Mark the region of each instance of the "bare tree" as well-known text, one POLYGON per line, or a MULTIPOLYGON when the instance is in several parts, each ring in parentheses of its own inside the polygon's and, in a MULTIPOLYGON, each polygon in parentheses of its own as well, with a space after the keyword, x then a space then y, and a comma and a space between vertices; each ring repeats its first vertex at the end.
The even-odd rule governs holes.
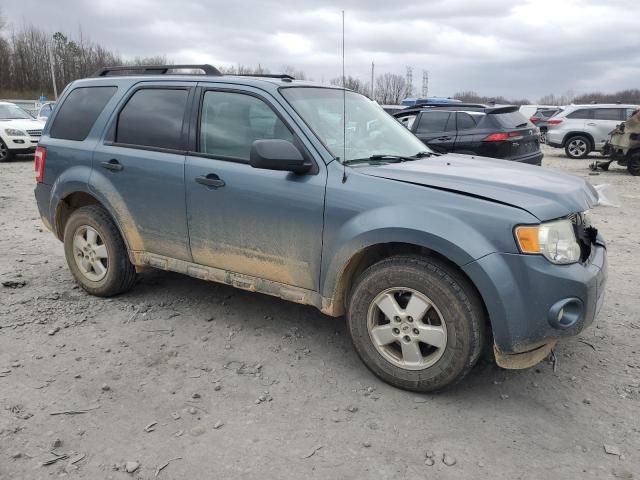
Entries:
MULTIPOLYGON (((370 83, 361 81, 361 80, 355 77, 349 76, 345 76, 344 87, 366 96, 370 96, 370 83)), ((330 85, 343 86, 342 77, 337 77, 330 80, 330 85)))
POLYGON ((378 103, 392 105, 398 104, 405 98, 406 86, 406 81, 404 77, 400 75, 389 73, 385 73, 376 78, 375 93, 375 99, 378 103))
POLYGON ((293 77, 298 80, 307 80, 307 77, 305 72, 301 70, 298 70, 294 67, 290 65, 286 64, 284 64, 281 68, 281 73, 292 76, 293 77))

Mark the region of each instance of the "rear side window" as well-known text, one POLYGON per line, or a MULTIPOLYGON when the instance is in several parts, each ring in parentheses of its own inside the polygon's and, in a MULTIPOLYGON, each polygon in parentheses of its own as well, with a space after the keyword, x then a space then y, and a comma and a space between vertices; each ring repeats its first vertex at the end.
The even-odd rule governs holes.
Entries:
POLYGON ((172 89, 149 88, 136 91, 119 114, 116 130, 115 143, 178 150, 182 150, 182 130, 188 94, 188 89, 172 89))
POLYGON ((470 114, 462 112, 457 112, 457 130, 467 130, 476 128, 476 122, 474 118, 470 114))
POLYGON ((118 87, 81 87, 73 90, 67 97, 60 109, 51 127, 50 134, 52 138, 80 141, 85 140, 98 117, 107 103, 115 93, 118 87))
POLYGON ((593 109, 580 109, 566 115, 566 118, 575 119, 592 119, 593 117, 593 109))
POLYGON ((230 92, 212 91, 207 91, 204 96, 200 124, 199 152, 225 157, 230 157, 249 160, 250 152, 253 142, 257 140, 268 139, 280 139, 293 142, 294 138, 290 130, 267 104, 259 98, 250 95, 230 92))
POLYGON ((594 119, 599 120, 624 120, 623 115, 624 109, 616 108, 601 108, 594 110, 594 119))
POLYGON ((420 118, 416 131, 416 133, 422 133, 443 132, 448 130, 448 124, 454 122, 448 122, 451 115, 451 112, 439 111, 432 112, 423 112, 420 118))

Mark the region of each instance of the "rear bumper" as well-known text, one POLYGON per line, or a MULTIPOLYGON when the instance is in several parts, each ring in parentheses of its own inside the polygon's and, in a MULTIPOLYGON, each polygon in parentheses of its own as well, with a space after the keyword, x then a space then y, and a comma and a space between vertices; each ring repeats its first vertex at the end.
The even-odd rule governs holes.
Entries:
POLYGON ((55 234, 55 231, 53 227, 53 213, 51 207, 51 186, 42 183, 38 183, 35 188, 34 192, 39 213, 42 220, 46 227, 55 234))
POLYGON ((511 160, 516 162, 540 166, 542 162, 544 155, 541 151, 539 151, 532 154, 526 156, 514 158, 511 160))
POLYGON ((554 265, 541 256, 497 253, 491 254, 463 267, 482 295, 490 317, 496 347, 503 354, 515 354, 529 352, 553 341, 577 334, 592 323, 602 305, 607 277, 607 256, 604 241, 599 236, 598 243, 593 246, 591 256, 585 264, 554 265), (558 325, 558 306, 569 300, 579 307, 579 312, 570 326, 558 325))

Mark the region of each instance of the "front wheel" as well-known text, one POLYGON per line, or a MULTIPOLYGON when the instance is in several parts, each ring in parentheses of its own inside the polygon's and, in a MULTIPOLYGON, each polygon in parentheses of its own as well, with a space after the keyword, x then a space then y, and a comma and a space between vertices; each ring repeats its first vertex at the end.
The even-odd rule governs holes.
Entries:
POLYGON ((631 175, 636 176, 640 176, 640 152, 633 155, 628 159, 627 164, 627 169, 631 175))
POLYGON ((13 157, 13 153, 9 150, 7 146, 1 138, 0 141, 0 162, 6 162, 10 161, 13 157))
POLYGON ((464 377, 477 361, 484 343, 485 316, 483 307, 476 291, 467 279, 453 267, 437 259, 417 256, 394 256, 379 262, 365 270, 358 278, 350 296, 347 317, 350 334, 357 352, 367 367, 380 378, 393 385, 404 389, 423 392, 434 391, 452 385, 464 377))
POLYGON ((565 152, 567 156, 573 159, 581 159, 586 157, 591 151, 591 143, 589 139, 583 136, 574 136, 567 140, 565 147, 565 152))

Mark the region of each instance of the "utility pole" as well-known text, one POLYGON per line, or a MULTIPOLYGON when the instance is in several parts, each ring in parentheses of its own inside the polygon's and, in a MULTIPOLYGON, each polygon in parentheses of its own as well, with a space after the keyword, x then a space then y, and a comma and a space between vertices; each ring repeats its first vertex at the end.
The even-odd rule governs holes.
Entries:
POLYGON ((57 88, 55 78, 54 58, 52 49, 50 46, 49 51, 50 66, 54 96, 54 100, 57 100, 58 96, 57 92, 57 88))
POLYGON ((375 99, 374 94, 374 63, 372 60, 371 67, 371 99, 373 100, 375 99))
POLYGON ((422 98, 427 98, 428 96, 428 89, 429 75, 428 71, 424 70, 423 69, 422 89, 422 98))
POLYGON ((406 91, 405 93, 406 97, 411 97, 413 94, 413 82, 412 71, 412 67, 408 66, 406 68, 406 91))

